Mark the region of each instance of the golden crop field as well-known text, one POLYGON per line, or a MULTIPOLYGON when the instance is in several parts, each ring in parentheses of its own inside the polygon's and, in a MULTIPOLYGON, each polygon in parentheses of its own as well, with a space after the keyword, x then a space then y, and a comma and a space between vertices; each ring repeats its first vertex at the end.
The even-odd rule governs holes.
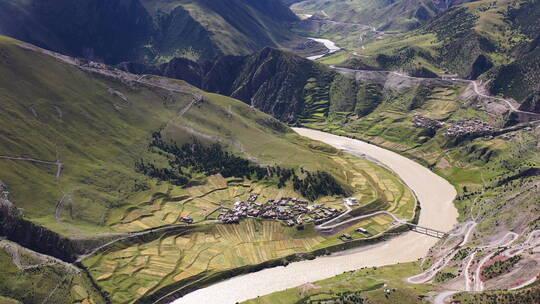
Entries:
MULTIPOLYGON (((322 235, 310 223, 302 230, 287 226, 276 220, 245 219, 235 226, 204 221, 216 218, 220 206, 232 207, 235 201, 246 200, 250 194, 259 194, 258 203, 283 197, 303 198, 289 187, 278 189, 273 186, 249 181, 212 176, 205 185, 181 189, 156 185, 146 197, 140 197, 141 202, 138 208, 127 210, 112 227, 119 231, 134 231, 170 224, 180 223, 180 216, 190 216, 201 224, 193 229, 178 235, 163 237, 148 243, 136 244, 120 250, 106 252, 87 258, 84 262, 99 285, 118 303, 127 303, 180 280, 195 277, 205 277, 214 273, 247 265, 255 265, 263 262, 297 253, 304 253, 344 242, 338 237, 344 233, 349 233, 357 240, 380 234, 392 226, 393 219, 387 215, 377 215, 349 225, 331 235, 322 235), (371 235, 364 235, 354 231, 361 226, 371 235)), ((334 161, 340 166, 347 183, 354 189, 354 196, 359 202, 358 208, 370 206, 395 213, 399 217, 410 219, 414 217, 416 200, 411 191, 390 171, 366 160, 346 154, 334 156, 334 161)), ((324 197, 315 202, 345 211, 343 200, 337 197, 324 197)))

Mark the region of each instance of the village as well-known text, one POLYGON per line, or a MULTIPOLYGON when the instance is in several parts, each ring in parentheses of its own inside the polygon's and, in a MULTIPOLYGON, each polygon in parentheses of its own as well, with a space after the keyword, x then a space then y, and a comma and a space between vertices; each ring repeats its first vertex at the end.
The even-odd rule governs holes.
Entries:
POLYGON ((225 224, 237 224, 241 219, 250 217, 257 218, 279 220, 289 226, 300 225, 307 223, 313 222, 317 224, 327 221, 340 215, 344 211, 319 204, 308 205, 307 201, 297 199, 297 198, 284 197, 280 199, 273 200, 269 200, 265 203, 257 203, 258 195, 252 193, 246 201, 237 201, 232 209, 223 207, 218 219, 225 224))
MULTIPOLYGON (((452 125, 446 130, 445 135, 449 137, 456 137, 463 136, 471 134, 488 134, 494 131, 494 127, 488 123, 479 119, 463 119, 465 120, 453 121, 449 121, 452 125)), ((420 128, 433 129, 437 129, 443 127, 444 123, 440 121, 433 119, 427 117, 420 114, 415 114, 412 122, 414 126, 420 128)))
POLYGON ((469 134, 486 134, 494 131, 494 127, 488 123, 479 119, 469 119, 467 120, 460 120, 456 122, 450 127, 446 130, 446 135, 450 137, 454 137, 461 136, 469 134))

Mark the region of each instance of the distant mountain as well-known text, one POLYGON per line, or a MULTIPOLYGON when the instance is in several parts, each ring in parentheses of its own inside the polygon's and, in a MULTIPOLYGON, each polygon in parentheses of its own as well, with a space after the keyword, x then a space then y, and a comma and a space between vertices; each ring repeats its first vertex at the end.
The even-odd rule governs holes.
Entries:
POLYGON ((271 48, 266 48, 248 56, 224 56, 213 62, 208 62, 200 64, 181 58, 174 59, 167 63, 157 66, 150 66, 133 63, 121 63, 120 68, 134 73, 145 74, 154 74, 172 78, 182 79, 207 91, 226 95, 240 100, 283 121, 291 123, 308 118, 321 111, 327 114, 329 86, 335 74, 329 68, 291 53, 271 48))
POLYGON ((494 95, 502 95, 513 98, 524 105, 526 109, 539 109, 535 96, 540 90, 540 68, 539 64, 540 52, 540 2, 536 0, 515 2, 510 5, 483 0, 454 6, 442 12, 422 26, 414 30, 392 35, 384 34, 374 40, 365 42, 357 51, 362 56, 350 56, 342 65, 360 69, 403 70, 414 76, 431 77, 437 74, 449 73, 461 78, 482 80, 494 95))
POLYGON ((309 0, 295 3, 291 7, 294 11, 311 14, 330 19, 334 21, 345 23, 362 24, 373 26, 380 30, 403 31, 409 30, 417 27, 427 22, 453 2, 447 2, 427 0, 361 0, 339 1, 309 0))
POLYGON ((69 55, 112 63, 124 61, 154 62, 165 62, 174 57, 185 57, 193 60, 210 59, 225 55, 246 55, 265 46, 293 46, 306 40, 291 33, 286 24, 296 20, 296 16, 278 0, 263 0, 259 1, 239 0, 214 1, 210 0, 120 0, 116 1, 98 0, 34 0, 22 1, 0 0, 0 33, 69 55))
POLYGON ((512 62, 496 68, 489 75, 493 80, 490 84, 490 89, 493 93, 506 95, 518 100, 524 100, 522 107, 525 110, 540 112, 540 14, 540 1, 525 1, 522 5, 510 10, 508 14, 508 21, 514 28, 519 29, 521 35, 516 35, 514 39, 522 42, 511 52, 516 59, 512 62))

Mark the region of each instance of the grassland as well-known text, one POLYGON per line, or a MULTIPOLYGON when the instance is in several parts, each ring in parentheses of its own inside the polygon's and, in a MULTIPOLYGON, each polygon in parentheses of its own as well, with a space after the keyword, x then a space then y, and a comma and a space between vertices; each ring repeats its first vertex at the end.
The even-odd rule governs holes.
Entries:
MULTIPOLYGON (((183 188, 149 178, 135 171, 134 163, 143 157, 157 163, 167 164, 167 159, 147 149, 152 132, 161 130, 163 136, 179 144, 197 140, 203 143, 218 142, 227 150, 263 165, 277 165, 296 169, 325 170, 350 189, 360 203, 359 208, 368 206, 391 211, 404 218, 413 219, 416 202, 413 194, 393 173, 366 160, 347 155, 327 145, 302 138, 278 121, 236 100, 219 95, 205 93, 182 82, 147 76, 144 84, 119 77, 91 73, 45 53, 21 47, 17 41, 2 36, 0 40, 0 99, 3 105, 0 115, 3 127, 1 139, 0 178, 10 191, 10 199, 21 212, 24 218, 68 237, 84 238, 101 233, 138 231, 165 225, 180 224, 180 216, 190 216, 200 223, 179 234, 169 233, 150 241, 143 238, 103 251, 83 261, 92 278, 117 303, 128 303, 174 283, 198 279, 243 266, 256 264, 297 253, 304 253, 342 243, 337 234, 322 236, 310 224, 303 229, 287 227, 276 221, 245 220, 238 225, 226 226, 213 222, 218 208, 231 206, 235 201, 246 199, 250 194, 258 193, 261 201, 283 197, 301 197, 289 184, 279 190, 274 184, 216 176, 200 176, 200 186, 183 188), (160 83, 166 85, 157 86, 147 83, 160 83)), ((349 226, 346 232, 362 226, 376 236, 392 226, 390 217, 379 215, 349 226)), ((85 297, 86 284, 81 282, 61 286, 66 299, 72 296, 72 288, 79 297, 74 301, 87 302, 94 296, 85 297)), ((342 197, 323 197, 315 202, 344 210, 342 197)), ((14 286, 8 286, 5 294, 14 299, 23 299, 14 286)), ((354 234, 355 239, 363 239, 369 236, 354 234)))
POLYGON ((136 197, 144 189, 154 187, 153 193, 166 192, 167 186, 159 185, 134 170, 134 162, 147 153, 146 148, 152 132, 161 129, 179 144, 195 139, 205 142, 219 142, 230 150, 265 164, 299 167, 300 162, 305 169, 327 169, 332 173, 334 165, 329 156, 338 152, 323 145, 302 139, 276 120, 255 110, 236 100, 213 94, 206 94, 204 100, 193 106, 180 118, 175 114, 189 106, 193 97, 186 93, 176 93, 144 86, 124 84, 117 80, 93 76, 49 56, 19 47, 13 39, 1 38, 0 45, 3 55, 0 66, 0 77, 3 85, 0 91, 3 107, 0 114, 4 126, 1 140, 2 156, 13 157, 23 156, 46 161, 63 163, 63 170, 57 179, 57 165, 0 158, 1 180, 9 187, 11 200, 24 211, 25 217, 67 235, 111 231, 108 223, 124 210, 148 199, 136 197), (127 100, 121 98, 110 92, 120 92, 127 100))
MULTIPOLYGON (((163 237, 154 241, 107 251, 86 259, 84 263, 98 283, 113 299, 114 303, 128 303, 138 298, 151 295, 162 288, 174 284, 180 288, 183 280, 206 279, 217 273, 248 265, 257 265, 268 261, 344 243, 337 237, 343 233, 350 233, 356 241, 379 235, 392 227, 393 219, 386 215, 378 215, 350 225, 330 235, 323 235, 315 230, 312 223, 301 229, 286 226, 278 221, 250 219, 241 221, 239 225, 201 224, 183 234, 163 237), (360 226, 369 232, 365 235, 354 231, 360 226)), ((160 196, 148 197, 149 201, 141 203, 139 208, 129 210, 113 228, 119 231, 130 231, 150 228, 165 224, 180 224, 180 216, 191 216, 197 221, 210 220, 216 217, 218 208, 231 207, 235 201, 246 200, 251 194, 258 193, 260 202, 286 196, 301 197, 288 187, 279 190, 271 186, 212 176, 205 185, 184 189, 180 192, 170 192, 160 196)), ((337 155, 333 157, 337 170, 341 170, 346 182, 354 189, 354 197, 360 201, 359 209, 368 206, 377 210, 387 210, 403 218, 413 219, 416 201, 410 190, 389 171, 363 159, 346 155, 337 155)), ((345 210, 342 201, 336 197, 324 197, 314 202, 345 210)))
MULTIPOLYGON (((247 301, 242 303, 249 304, 281 304, 304 303, 337 303, 352 294, 359 298, 363 298, 368 303, 394 304, 423 303, 428 303, 427 299, 424 299, 433 288, 431 285, 409 285, 401 278, 409 276, 420 270, 419 263, 407 263, 405 264, 395 265, 376 268, 365 268, 350 272, 344 273, 335 277, 300 286, 247 301), (385 294, 384 289, 392 290, 389 294, 385 294)), ((365 302, 353 302, 356 303, 367 303, 365 302)))
POLYGON ((0 264, 1 268, 0 275, 0 303, 12 304, 17 303, 41 303, 45 302, 60 303, 101 304, 105 302, 99 293, 93 286, 84 273, 74 271, 75 267, 51 259, 26 249, 8 241, 0 240, 0 264))

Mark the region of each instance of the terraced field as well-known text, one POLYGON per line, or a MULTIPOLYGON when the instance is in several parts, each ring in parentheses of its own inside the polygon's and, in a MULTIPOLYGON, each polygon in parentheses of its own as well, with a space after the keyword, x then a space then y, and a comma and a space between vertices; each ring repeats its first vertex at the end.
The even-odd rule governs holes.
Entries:
MULTIPOLYGON (((304 253, 344 242, 338 237, 344 233, 350 233, 354 239, 369 238, 389 229, 394 222, 389 215, 378 215, 358 222, 335 231, 331 235, 318 233, 313 224, 306 224, 304 228, 288 227, 276 220, 246 219, 235 225, 217 224, 210 220, 215 218, 219 207, 231 207, 235 201, 247 199, 250 194, 259 193, 259 203, 272 199, 284 197, 302 197, 289 187, 278 189, 270 185, 212 176, 206 185, 176 190, 162 186, 162 191, 145 196, 137 209, 128 209, 119 222, 112 226, 117 231, 134 231, 169 224, 180 223, 180 216, 190 216, 200 223, 182 234, 165 236, 147 243, 134 244, 121 249, 108 251, 86 259, 84 263, 99 285, 110 294, 116 303, 128 303, 138 298, 151 294, 168 285, 189 279, 204 279, 218 272, 248 265, 257 265, 269 260, 285 257, 297 253, 304 253), (355 232, 358 227, 366 228, 367 234, 355 232)), ((413 219, 416 200, 410 190, 391 172, 366 160, 346 154, 333 156, 347 182, 354 190, 354 196, 360 203, 355 208, 361 210, 366 206, 390 211, 403 218, 413 219)), ((342 199, 335 197, 325 197, 313 202, 345 210, 342 199)))
MULTIPOLYGON (((89 258, 84 262, 99 285, 111 295, 115 303, 129 303, 134 299, 152 293, 160 288, 182 280, 194 277, 202 279, 214 273, 247 265, 255 265, 269 260, 287 256, 296 253, 302 253, 342 242, 335 235, 323 237, 310 228, 299 230, 293 227, 287 227, 276 221, 265 221, 249 219, 243 221, 238 225, 205 225, 191 233, 166 237, 149 243, 139 244, 120 250, 89 258)), ((391 218, 386 216, 377 216, 350 227, 345 231, 352 232, 357 226, 362 226, 375 235, 387 229, 391 223, 391 218)))
MULTIPOLYGON (((231 178, 227 179, 217 175, 209 177, 205 185, 187 188, 173 187, 163 184, 154 186, 149 190, 139 194, 132 199, 140 202, 134 207, 130 207, 111 225, 114 230, 125 232, 142 230, 169 224, 176 224, 181 223, 181 217, 191 217, 196 222, 208 220, 215 220, 221 208, 232 208, 236 201, 245 201, 252 194, 259 194, 259 203, 274 199, 279 199, 283 197, 291 197, 304 198, 289 187, 278 189, 272 185, 231 178)), ((415 200, 410 191, 390 172, 365 160, 346 155, 341 155, 333 158, 334 162, 339 165, 348 185, 354 189, 354 196, 360 203, 359 208, 375 203, 377 204, 376 210, 387 210, 405 218, 413 218, 415 200)), ((315 202, 339 209, 344 209, 342 200, 335 197, 323 197, 315 202)))
MULTIPOLYGON (((362 138, 371 140, 378 144, 387 144, 386 147, 396 150, 405 150, 419 146, 429 138, 429 134, 425 130, 414 127, 412 123, 414 114, 420 114, 434 119, 445 120, 460 110, 462 105, 459 101, 459 97, 463 90, 463 86, 451 84, 453 85, 427 87, 420 90, 415 86, 404 88, 398 91, 389 90, 385 91, 388 96, 386 101, 381 104, 371 113, 360 118, 351 117, 354 113, 347 113, 324 123, 315 122, 306 125, 312 128, 319 129, 341 135, 349 135, 353 134, 362 138), (347 121, 346 125, 342 125, 343 121, 347 121), (362 130, 361 134, 356 130, 362 130)), ((467 113, 468 110, 463 110, 461 116, 466 117, 476 115, 467 113)))
POLYGON ((158 186, 140 197, 141 203, 135 208, 128 209, 118 222, 111 225, 115 230, 128 232, 142 230, 169 224, 181 223, 181 217, 191 217, 196 222, 217 218, 220 207, 232 208, 236 201, 246 201, 250 194, 257 193, 260 201, 283 197, 298 197, 300 196, 289 188, 277 189, 269 185, 230 178, 226 179, 219 175, 208 177, 206 185, 197 186, 184 189, 178 187, 158 186))
POLYGON ((305 87, 304 88, 304 111, 300 117, 300 121, 305 123, 321 121, 324 121, 327 115, 330 104, 329 95, 328 96, 329 88, 329 83, 318 83, 316 78, 309 78, 305 87))

